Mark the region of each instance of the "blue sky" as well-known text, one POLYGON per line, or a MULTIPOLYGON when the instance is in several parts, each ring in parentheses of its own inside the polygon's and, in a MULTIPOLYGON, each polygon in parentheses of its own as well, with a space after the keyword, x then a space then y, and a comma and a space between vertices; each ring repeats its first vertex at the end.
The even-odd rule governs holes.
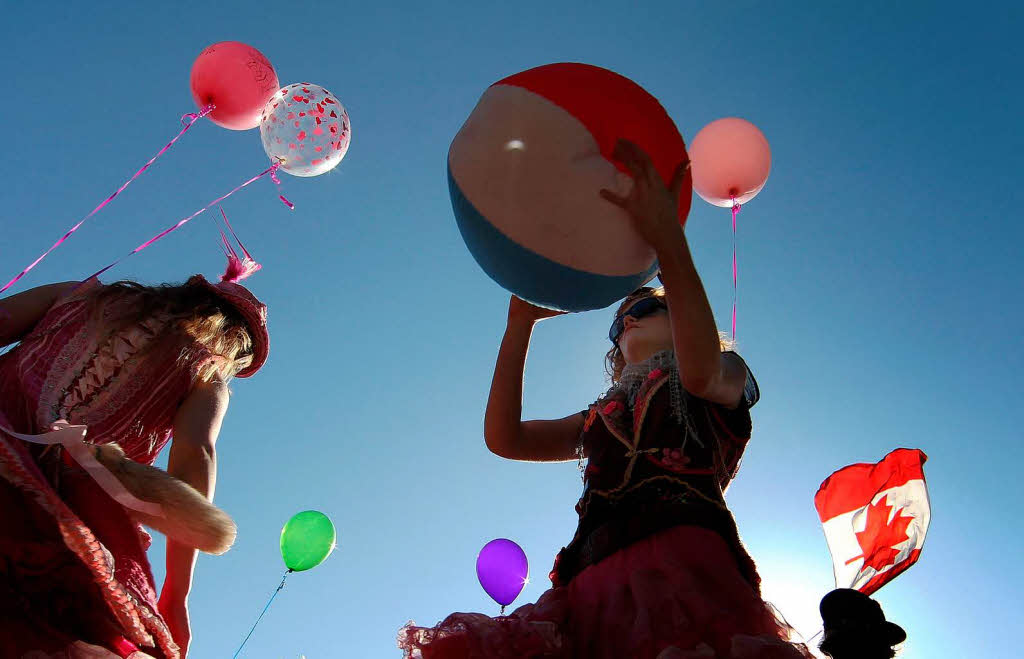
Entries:
MULTIPOLYGON (((509 73, 554 61, 584 61, 627 74, 660 98, 688 141, 710 120, 738 114, 760 126, 773 147, 773 171, 766 188, 740 215, 739 347, 757 376, 764 396, 754 411, 755 434, 728 500, 773 601, 808 635, 817 631, 817 601, 832 587, 830 558, 811 501, 818 484, 834 469, 906 446, 924 449, 934 518, 920 563, 878 593, 888 615, 908 630, 905 657, 1012 656, 1005 638, 1022 613, 1019 516, 1022 449, 1016 377, 1024 363, 1020 342, 1022 162, 1020 6, 995 3, 981 10, 961 3, 595 3, 263 3, 259 2, 91 3, 60 10, 21 1, 3 9, 5 158, 0 163, 0 262, 12 277, 177 132, 179 115, 192 110, 187 73, 200 49, 222 39, 252 43, 274 63, 282 84, 310 80, 335 92, 352 116, 353 144, 338 170, 316 179, 282 178, 295 212, 283 208, 269 183, 256 184, 223 205, 241 236, 265 268, 249 282, 269 306, 273 343, 269 365, 253 381, 238 381, 220 443, 217 500, 240 524, 239 542, 226 556, 201 558, 191 601, 195 658, 230 656, 281 578, 278 532, 291 513, 314 507, 335 519, 340 546, 319 569, 293 575, 245 649, 247 658, 393 657, 396 630, 409 619, 432 624, 454 610, 498 611, 475 582, 474 559, 481 546, 494 537, 515 538, 530 556, 532 577, 519 602, 541 594, 554 553, 571 538, 580 481, 574 464, 542 465, 505 462, 487 453, 481 435, 485 400, 508 297, 480 271, 462 243, 449 206, 444 164, 447 146, 485 87, 509 73)), ((136 183, 25 279, 18 288, 87 275, 267 166, 257 131, 232 132, 203 121, 136 183)), ((602 366, 609 310, 545 321, 536 332, 527 371, 524 407, 527 417, 561 416, 584 407, 605 388, 602 366)), ((194 271, 216 276, 223 267, 211 222, 201 218, 109 274, 151 282, 183 280, 194 271)), ((686 233, 721 327, 728 327, 731 299, 729 213, 695 199, 686 233)), ((162 576, 162 545, 152 551, 158 578, 162 576)))

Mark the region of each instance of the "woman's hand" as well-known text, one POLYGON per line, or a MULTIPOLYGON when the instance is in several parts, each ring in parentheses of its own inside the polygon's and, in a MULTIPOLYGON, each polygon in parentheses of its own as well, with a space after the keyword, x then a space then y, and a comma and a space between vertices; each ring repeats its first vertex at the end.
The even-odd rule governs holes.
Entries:
POLYGON ((186 657, 191 638, 190 624, 187 603, 184 597, 178 596, 165 587, 161 594, 158 604, 158 609, 167 624, 173 639, 179 647, 182 658, 186 657))
POLYGON ((529 303, 512 294, 510 301, 509 308, 509 320, 519 320, 531 323, 531 324, 543 319, 565 314, 566 312, 543 308, 529 303))
POLYGON ((621 197, 608 190, 601 190, 600 195, 608 201, 624 209, 629 215, 638 233, 659 254, 678 245, 683 239, 681 226, 678 220, 678 202, 682 186, 690 165, 688 160, 678 165, 669 186, 665 185, 650 158, 640 147, 626 140, 618 140, 613 156, 625 165, 632 175, 634 184, 629 196, 621 197))

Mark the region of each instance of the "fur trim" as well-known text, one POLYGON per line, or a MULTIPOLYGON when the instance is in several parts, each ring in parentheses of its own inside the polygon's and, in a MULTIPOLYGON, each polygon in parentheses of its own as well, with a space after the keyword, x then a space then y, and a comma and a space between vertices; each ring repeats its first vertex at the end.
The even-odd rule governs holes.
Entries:
POLYGON ((210 554, 222 554, 230 548, 236 538, 237 530, 235 523, 225 512, 216 507, 191 486, 160 469, 135 462, 126 457, 122 449, 116 444, 96 445, 96 459, 116 476, 129 492, 142 500, 160 504, 163 510, 163 517, 155 517, 133 510, 128 510, 129 515, 136 521, 160 532, 170 539, 210 554))

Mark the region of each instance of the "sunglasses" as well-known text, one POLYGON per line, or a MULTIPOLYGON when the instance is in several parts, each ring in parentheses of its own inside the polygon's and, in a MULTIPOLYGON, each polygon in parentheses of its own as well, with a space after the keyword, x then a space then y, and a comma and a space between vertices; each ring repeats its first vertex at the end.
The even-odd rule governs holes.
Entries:
POLYGON ((613 344, 618 346, 618 341, 624 331, 624 318, 628 316, 638 320, 644 317, 651 315, 660 310, 667 310, 667 305, 662 299, 655 297, 646 297, 635 303, 624 312, 616 316, 609 330, 609 337, 613 344))

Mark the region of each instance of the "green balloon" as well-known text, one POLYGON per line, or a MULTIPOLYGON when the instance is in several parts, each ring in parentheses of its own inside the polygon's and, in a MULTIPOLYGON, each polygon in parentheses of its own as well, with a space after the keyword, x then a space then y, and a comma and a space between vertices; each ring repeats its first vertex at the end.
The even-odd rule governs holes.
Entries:
POLYGON ((292 571, 304 571, 315 567, 324 561, 336 547, 336 530, 330 519, 321 512, 311 510, 297 513, 285 525, 281 532, 280 546, 285 565, 292 571))

